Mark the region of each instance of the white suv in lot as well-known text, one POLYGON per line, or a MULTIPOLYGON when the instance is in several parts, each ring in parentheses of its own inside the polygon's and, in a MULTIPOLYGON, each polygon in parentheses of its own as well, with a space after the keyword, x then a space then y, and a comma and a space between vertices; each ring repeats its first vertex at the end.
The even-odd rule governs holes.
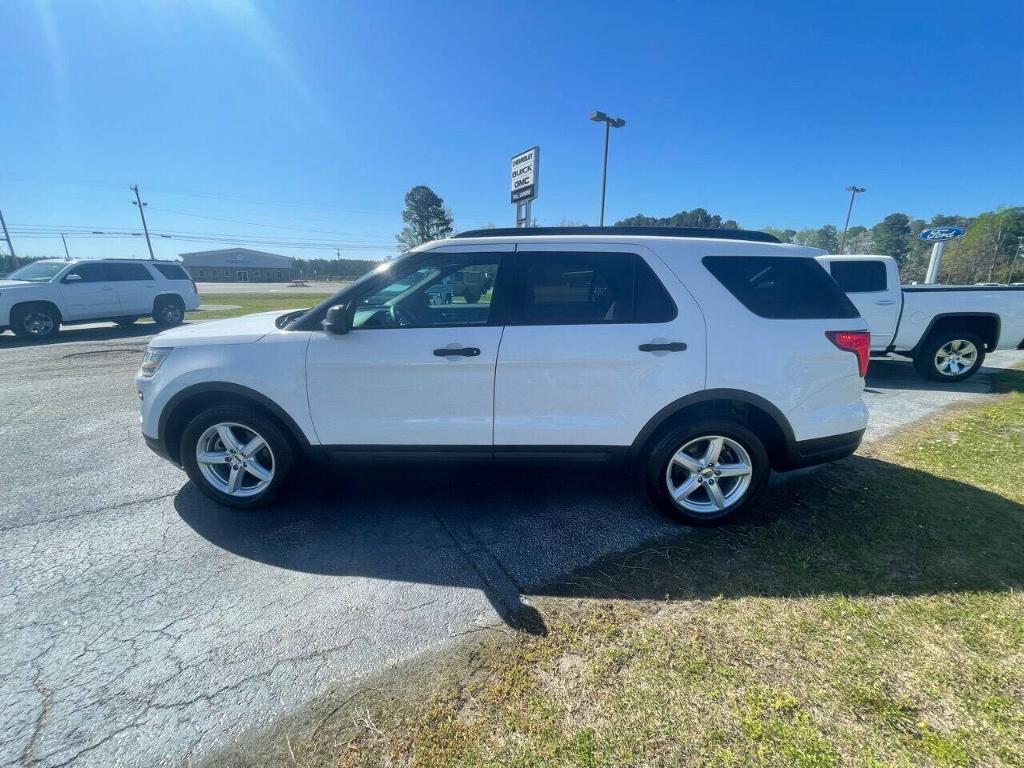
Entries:
POLYGON ((169 327, 181 324, 185 312, 199 308, 200 300, 194 283, 185 269, 178 263, 169 261, 121 259, 97 260, 41 260, 28 264, 0 281, 0 333, 7 327, 20 337, 42 340, 56 336, 61 325, 110 320, 122 325, 129 325, 145 315, 150 315, 158 325, 169 327))
POLYGON ((750 504, 764 488, 771 472, 835 460, 856 451, 868 416, 861 398, 870 338, 855 307, 814 258, 821 251, 784 244, 758 231, 608 228, 482 230, 423 245, 370 273, 314 308, 191 325, 163 333, 152 340, 137 378, 143 434, 153 450, 184 468, 201 492, 226 505, 251 508, 271 500, 296 462, 341 459, 475 458, 491 462, 548 459, 558 462, 628 460, 643 466, 648 489, 660 507, 689 522, 721 521, 750 504), (484 292, 436 303, 431 292, 444 283, 488 286, 484 292))

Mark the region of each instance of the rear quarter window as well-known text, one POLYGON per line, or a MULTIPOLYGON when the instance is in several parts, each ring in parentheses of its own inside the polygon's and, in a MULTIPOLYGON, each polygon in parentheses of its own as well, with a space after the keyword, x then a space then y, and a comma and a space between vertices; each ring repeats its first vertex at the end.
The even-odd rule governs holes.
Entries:
POLYGON ((152 266, 162 274, 165 279, 172 280, 190 280, 189 276, 182 267, 172 264, 152 264, 152 266))
POLYGON ((743 256, 708 256, 702 260, 704 265, 725 288, 750 311, 761 317, 769 319, 842 319, 859 317, 858 311, 846 295, 815 259, 807 257, 743 256))

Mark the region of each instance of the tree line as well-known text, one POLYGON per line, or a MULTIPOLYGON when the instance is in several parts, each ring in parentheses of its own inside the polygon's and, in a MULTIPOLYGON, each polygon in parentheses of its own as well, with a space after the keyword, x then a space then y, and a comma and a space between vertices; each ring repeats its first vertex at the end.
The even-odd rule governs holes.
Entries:
MULTIPOLYGON (((947 244, 938 281, 949 284, 970 284, 976 282, 997 282, 1024 281, 1024 207, 1003 207, 973 216, 936 214, 926 221, 900 212, 889 214, 871 227, 850 226, 843 246, 841 231, 832 224, 796 230, 766 227, 761 230, 776 236, 780 241, 820 248, 832 254, 879 254, 893 257, 899 266, 902 280, 907 283, 924 280, 933 244, 916 237, 923 229, 942 226, 959 226, 965 229, 964 238, 947 244)), ((740 227, 734 219, 727 220, 702 208, 681 211, 671 217, 652 217, 639 214, 616 222, 616 226, 673 226, 733 229, 740 227)))

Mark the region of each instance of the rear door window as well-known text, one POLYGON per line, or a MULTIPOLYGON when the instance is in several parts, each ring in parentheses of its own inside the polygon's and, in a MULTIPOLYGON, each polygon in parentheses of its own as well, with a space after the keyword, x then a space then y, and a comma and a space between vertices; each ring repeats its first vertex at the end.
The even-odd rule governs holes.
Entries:
POLYGON ((668 322, 676 316, 676 307, 667 291, 647 264, 638 255, 627 253, 530 252, 518 253, 519 277, 512 313, 513 323, 524 325, 543 325, 668 322))
POLYGON ((859 317, 858 311, 846 295, 815 259, 807 257, 732 256, 708 256, 703 259, 703 264, 735 298, 756 315, 770 319, 842 319, 859 317))
POLYGON ((153 280, 152 276, 143 264, 117 263, 109 263, 105 265, 110 280, 119 281, 146 281, 153 280))
POLYGON ((881 292, 886 290, 887 286, 885 265, 881 262, 861 260, 863 261, 833 261, 830 265, 831 275, 844 291, 848 293, 860 293, 881 292))

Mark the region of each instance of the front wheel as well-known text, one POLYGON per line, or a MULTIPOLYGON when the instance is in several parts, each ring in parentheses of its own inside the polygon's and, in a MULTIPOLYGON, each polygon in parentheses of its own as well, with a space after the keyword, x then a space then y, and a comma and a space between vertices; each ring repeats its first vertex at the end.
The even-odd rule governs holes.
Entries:
POLYGON ((679 520, 698 525, 717 524, 733 518, 762 494, 770 475, 770 463, 762 441, 744 425, 727 420, 706 419, 674 429, 664 436, 648 454, 646 472, 647 490, 653 501, 664 511, 679 520))
POLYGON ((11 328, 17 337, 41 341, 51 339, 58 334, 61 322, 61 316, 52 306, 45 304, 31 304, 17 307, 11 314, 11 328))
POLYGON ((974 375, 982 366, 986 354, 983 340, 974 333, 954 330, 935 333, 923 342, 915 354, 914 363, 917 370, 921 375, 932 380, 952 383, 962 381, 974 375))
POLYGON ((277 422, 257 411, 235 406, 223 406, 209 409, 196 416, 184 430, 180 448, 181 461, 190 479, 202 493, 221 504, 237 508, 256 508, 270 503, 280 490, 292 465, 293 455, 291 443, 277 422))

